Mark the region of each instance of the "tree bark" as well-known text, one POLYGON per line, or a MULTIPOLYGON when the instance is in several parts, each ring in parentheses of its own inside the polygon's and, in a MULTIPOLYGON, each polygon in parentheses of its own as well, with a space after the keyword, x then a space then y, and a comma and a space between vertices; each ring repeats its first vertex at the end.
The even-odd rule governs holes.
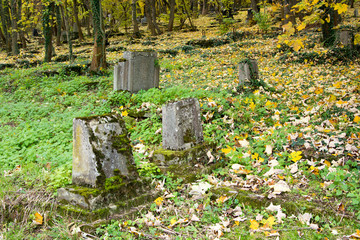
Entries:
POLYGON ((84 41, 84 37, 81 29, 81 25, 78 17, 78 4, 77 0, 73 0, 73 6, 75 21, 76 24, 79 32, 79 41, 84 41))
POLYGON ((4 37, 4 41, 6 49, 10 52, 11 50, 11 42, 10 35, 8 31, 7 17, 5 16, 9 16, 8 11, 5 11, 9 9, 7 8, 6 7, 6 1, 4 1, 4 5, 5 5, 4 7, 1 0, 0 1, 0 12, 2 28, 4 37))
POLYGON ((148 23, 148 29, 150 30, 151 34, 151 35, 155 36, 156 34, 155 25, 154 27, 152 16, 152 11, 151 2, 149 2, 154 0, 145 0, 144 13, 147 19, 148 23))
POLYGON ((92 0, 92 5, 91 3, 92 9, 93 18, 94 34, 94 44, 92 62, 91 61, 90 71, 97 72, 102 69, 105 69, 107 66, 106 62, 105 47, 105 33, 103 29, 102 18, 101 0, 92 0))
POLYGON ((158 35, 160 35, 162 33, 156 21, 156 15, 155 0, 150 0, 151 4, 151 11, 153 24, 155 28, 158 35))
POLYGON ((132 0, 132 5, 131 3, 132 11, 132 16, 133 32, 133 37, 137 38, 141 37, 141 36, 138 25, 137 20, 137 13, 136 0, 132 0))
POLYGON ((72 46, 72 42, 70 34, 69 20, 67 10, 67 3, 65 0, 65 7, 61 6, 61 13, 65 27, 66 35, 69 48, 69 62, 72 63, 73 63, 74 60, 72 46))
MULTIPOLYGON (((23 27, 21 23, 19 23, 18 26, 19 32, 19 36, 22 44, 22 48, 26 48, 27 46, 26 42, 25 33, 23 29, 23 27)), ((18 10, 17 17, 18 15, 18 20, 21 20, 22 12, 22 1, 20 0, 18 2, 18 10)))
POLYGON ((208 0, 203 0, 202 3, 202 15, 206 15, 208 12, 208 0))
POLYGON ((60 9, 60 6, 58 5, 55 6, 56 12, 56 44, 57 46, 61 46, 61 44, 62 46, 61 41, 62 25, 60 9))
POLYGON ((260 10, 258 6, 258 0, 251 0, 251 9, 254 11, 252 12, 259 13, 260 10))
POLYGON ((324 46, 326 47, 330 47, 334 45, 336 41, 336 31, 335 27, 339 24, 341 20, 341 16, 339 15, 337 11, 330 7, 326 7, 324 10, 323 18, 324 22, 321 26, 323 38, 324 46), (328 23, 325 19, 330 15, 330 20, 328 23))
POLYGON ((170 12, 169 16, 168 31, 172 31, 173 30, 173 26, 175 17, 175 10, 176 0, 169 0, 170 4, 170 12))
POLYGON ((184 7, 185 12, 189 21, 191 28, 191 30, 195 30, 196 28, 193 24, 191 18, 191 17, 188 10, 187 9, 186 4, 184 0, 182 0, 184 7))
POLYGON ((51 2, 48 6, 44 6, 43 13, 43 20, 42 18, 43 24, 43 29, 45 41, 45 55, 44 62, 51 62, 52 54, 52 48, 53 50, 52 41, 52 34, 50 20, 50 16, 53 8, 54 2, 51 2))
POLYGON ((17 0, 11 0, 11 25, 12 35, 11 39, 12 45, 12 54, 14 55, 18 55, 19 53, 19 49, 17 41, 18 37, 18 27, 17 20, 18 22, 17 15, 17 0))

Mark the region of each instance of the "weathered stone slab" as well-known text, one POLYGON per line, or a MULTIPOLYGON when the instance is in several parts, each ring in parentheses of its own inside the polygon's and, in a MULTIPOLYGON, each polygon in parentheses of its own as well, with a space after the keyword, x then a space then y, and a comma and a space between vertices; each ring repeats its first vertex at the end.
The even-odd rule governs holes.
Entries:
POLYGON ((188 149, 175 151, 173 150, 168 150, 161 148, 155 150, 152 157, 151 156, 151 161, 155 163, 163 174, 171 173, 174 178, 182 179, 184 183, 193 182, 197 179, 201 177, 201 174, 210 174, 211 171, 224 165, 225 161, 217 161, 218 158, 212 155, 216 152, 216 145, 211 145, 205 142, 188 149))
POLYGON ((74 184, 84 186, 99 187, 103 185, 106 179, 118 175, 125 176, 129 178, 133 178, 137 176, 133 159, 132 152, 124 122, 119 115, 106 115, 84 118, 75 118, 73 122, 73 163, 72 180, 74 184))
POLYGON ((344 46, 349 47, 353 47, 354 43, 354 36, 352 31, 348 30, 340 30, 338 33, 338 39, 340 43, 344 46))
POLYGON ((170 150, 180 150, 189 148, 199 143, 203 142, 203 132, 202 128, 200 112, 200 108, 198 100, 193 98, 188 98, 175 102, 171 102, 162 107, 162 111, 163 117, 162 119, 163 131, 162 135, 163 139, 163 148, 170 150))
POLYGON ((125 51, 123 55, 123 59, 120 60, 118 64, 115 65, 114 70, 114 90, 126 90, 132 92, 137 92, 141 90, 147 90, 151 88, 155 88, 159 87, 159 71, 160 69, 157 62, 157 53, 152 51, 132 52, 134 51, 125 51))
POLYGON ((107 179, 107 183, 105 187, 101 188, 90 188, 73 185, 63 188, 58 189, 58 200, 63 204, 58 207, 65 214, 71 214, 86 221, 93 221, 102 218, 106 218, 120 214, 120 215, 127 216, 135 212, 139 206, 145 206, 152 203, 152 201, 160 194, 156 191, 151 189, 150 183, 139 179, 126 182, 122 182, 119 177, 115 177, 107 179))
POLYGON ((246 61, 239 64, 239 85, 244 85, 245 81, 247 80, 258 79, 259 77, 259 71, 257 61, 253 59, 250 59, 246 61))

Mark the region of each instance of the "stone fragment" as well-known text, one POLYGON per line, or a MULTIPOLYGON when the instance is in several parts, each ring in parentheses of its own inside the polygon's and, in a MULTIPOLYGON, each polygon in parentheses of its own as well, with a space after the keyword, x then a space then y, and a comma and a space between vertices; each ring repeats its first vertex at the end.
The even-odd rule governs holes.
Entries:
POLYGON ((200 112, 200 108, 198 100, 194 98, 189 98, 178 101, 169 103, 162 107, 162 112, 163 116, 162 120, 163 130, 162 136, 163 138, 163 148, 170 150, 179 150, 191 148, 195 145, 203 142, 203 132, 202 128, 200 112))
POLYGON ((246 61, 239 64, 239 85, 244 85, 245 81, 245 80, 249 80, 258 79, 259 77, 259 71, 257 61, 253 59, 250 59, 246 61))
POLYGON ((83 186, 98 187, 102 186, 107 178, 117 175, 125 176, 129 178, 136 177, 137 173, 135 167, 130 144, 124 122, 118 115, 106 115, 81 118, 75 118, 73 122, 73 163, 72 180, 74 184, 83 186))
POLYGON ((125 90, 129 91, 133 93, 142 90, 147 90, 151 88, 155 88, 159 87, 159 73, 160 69, 157 62, 157 53, 152 51, 140 51, 142 52, 125 51, 122 59, 120 59, 119 63, 115 65, 114 70, 114 90, 125 90))

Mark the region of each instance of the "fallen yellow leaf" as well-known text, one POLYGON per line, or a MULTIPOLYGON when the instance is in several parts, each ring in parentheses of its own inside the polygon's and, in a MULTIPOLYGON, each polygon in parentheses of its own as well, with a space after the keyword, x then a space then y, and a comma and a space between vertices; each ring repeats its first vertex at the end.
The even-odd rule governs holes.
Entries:
POLYGON ((163 198, 162 197, 158 197, 158 198, 154 200, 155 204, 158 206, 160 206, 162 204, 163 200, 163 198))
POLYGON ((257 230, 259 227, 259 223, 255 220, 251 219, 253 220, 250 220, 251 225, 250 226, 251 229, 253 230, 257 230))
POLYGON ((41 214, 37 212, 35 214, 35 218, 34 223, 38 225, 42 225, 43 223, 43 218, 41 214))
POLYGON ((356 123, 359 123, 360 121, 360 116, 355 116, 353 121, 356 123))

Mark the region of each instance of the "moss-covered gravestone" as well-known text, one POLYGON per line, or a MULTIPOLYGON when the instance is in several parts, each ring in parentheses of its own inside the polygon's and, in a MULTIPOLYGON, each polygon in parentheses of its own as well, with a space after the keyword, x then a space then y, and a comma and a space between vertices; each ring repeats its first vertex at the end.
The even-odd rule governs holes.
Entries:
POLYGON ((149 184, 140 178, 137 172, 134 162, 131 148, 124 122, 120 116, 116 115, 105 115, 82 118, 75 118, 73 122, 73 166, 72 177, 73 185, 58 190, 58 196, 59 200, 68 204, 61 206, 61 209, 74 213, 77 213, 88 220, 92 220, 105 217, 114 214, 126 214, 135 210, 137 206, 141 205, 153 200, 154 194, 151 190, 149 184))
POLYGON ((239 85, 244 85, 246 80, 254 80, 259 78, 259 71, 257 61, 253 59, 246 59, 239 64, 239 85))
POLYGON ((133 93, 142 90, 147 90, 151 88, 159 88, 159 71, 160 69, 158 64, 157 53, 153 51, 125 51, 123 54, 123 58, 119 60, 118 64, 115 65, 114 70, 114 90, 125 90, 129 91, 133 93))
POLYGON ((153 156, 153 160, 163 172, 169 171, 186 181, 192 181, 208 162, 209 160, 207 154, 210 148, 203 140, 203 134, 200 111, 200 108, 198 100, 194 98, 190 98, 166 104, 162 109, 162 133, 163 143, 162 148, 155 150, 153 156))

